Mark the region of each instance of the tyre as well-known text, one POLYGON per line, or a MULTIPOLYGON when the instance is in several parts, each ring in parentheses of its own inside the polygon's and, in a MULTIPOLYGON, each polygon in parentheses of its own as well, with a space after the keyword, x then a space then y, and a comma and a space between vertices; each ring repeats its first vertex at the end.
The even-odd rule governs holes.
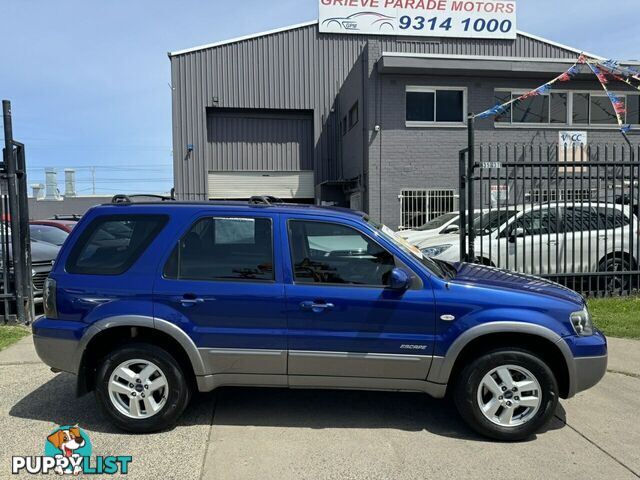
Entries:
POLYGON ((558 386, 554 375, 544 361, 529 352, 509 349, 493 351, 483 355, 466 365, 456 382, 454 390, 454 401, 461 416, 474 430, 484 436, 503 441, 517 441, 527 439, 549 422, 555 411, 558 401, 558 386))
POLYGON ((109 353, 98 366, 95 393, 97 401, 103 411, 116 426, 129 432, 142 433, 154 432, 172 427, 183 412, 192 396, 189 383, 177 361, 166 350, 147 344, 141 343, 125 345, 109 353))
POLYGON ((624 272, 628 272, 632 270, 629 259, 619 254, 604 259, 600 262, 598 270, 601 272, 612 272, 612 274, 601 278, 602 286, 600 287, 609 293, 618 293, 628 291, 630 290, 631 282, 630 275, 621 273, 624 272))

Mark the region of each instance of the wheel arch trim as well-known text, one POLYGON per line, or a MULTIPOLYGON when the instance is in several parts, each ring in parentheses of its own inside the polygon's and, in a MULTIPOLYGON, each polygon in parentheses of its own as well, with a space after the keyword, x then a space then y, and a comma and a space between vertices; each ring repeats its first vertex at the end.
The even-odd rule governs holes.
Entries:
POLYGON ((79 372, 87 346, 95 336, 107 330, 118 327, 140 327, 149 328, 163 333, 167 335, 177 342, 185 352, 189 359, 195 375, 200 376, 205 375, 206 371, 203 360, 193 340, 181 329, 176 325, 165 320, 146 316, 128 315, 105 318, 91 325, 86 331, 79 342, 76 350, 75 359, 75 364, 79 372))
POLYGON ((574 396, 576 389, 576 381, 574 357, 569 347, 560 335, 541 325, 518 322, 503 321, 488 323, 476 326, 462 333, 451 345, 444 357, 435 357, 427 380, 435 383, 444 384, 448 383, 456 361, 467 345, 477 339, 488 335, 500 333, 518 333, 545 339, 556 346, 564 358, 569 376, 569 397, 574 396))

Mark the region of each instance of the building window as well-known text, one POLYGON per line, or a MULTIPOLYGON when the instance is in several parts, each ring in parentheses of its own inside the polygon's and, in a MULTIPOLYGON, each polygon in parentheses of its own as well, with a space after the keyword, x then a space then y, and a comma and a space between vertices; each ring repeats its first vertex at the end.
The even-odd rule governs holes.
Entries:
POLYGON ((357 100, 356 102, 351 108, 349 112, 348 118, 349 120, 349 130, 350 130, 358 123, 359 119, 359 106, 357 100))
POLYGON ((341 131, 343 136, 346 135, 346 134, 348 130, 347 123, 347 118, 346 116, 342 119, 341 124, 341 131))
POLYGON ((541 189, 534 189, 526 195, 526 202, 530 201, 535 204, 544 203, 554 203, 560 201, 561 203, 570 202, 575 202, 598 201, 597 189, 576 189, 566 190, 560 187, 554 190, 541 189))
POLYGON ((446 189, 402 189, 400 196, 401 222, 400 229, 411 229, 420 227, 432 220, 440 216, 453 211, 457 208, 455 200, 455 191, 446 189))
POLYGON ((463 124, 466 114, 466 90, 459 88, 439 87, 435 88, 429 87, 416 87, 408 86, 406 92, 406 122, 407 126, 427 126, 435 124, 463 124))
MULTIPOLYGON (((617 119, 609 98, 603 92, 552 92, 548 94, 535 96, 514 103, 502 113, 495 117, 495 123, 502 125, 533 125, 542 126, 549 125, 568 126, 572 125, 599 126, 617 126, 617 119)), ((617 94, 625 103, 627 111, 625 123, 636 125, 640 124, 640 94, 617 94)), ((495 95, 496 103, 503 104, 522 95, 526 91, 496 90, 495 95)))
POLYGON ((572 113, 573 123, 581 125, 589 123, 589 93, 573 93, 573 111, 572 113))
POLYGON ((590 109, 591 113, 590 118, 592 124, 617 125, 617 118, 610 99, 605 95, 591 95, 590 100, 590 109))

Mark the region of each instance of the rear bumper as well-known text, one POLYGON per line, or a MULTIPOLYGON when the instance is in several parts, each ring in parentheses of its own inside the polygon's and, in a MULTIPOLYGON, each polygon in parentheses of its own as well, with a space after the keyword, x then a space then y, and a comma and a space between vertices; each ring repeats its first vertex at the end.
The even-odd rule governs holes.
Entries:
POLYGON ((80 322, 74 322, 49 319, 45 317, 39 317, 32 325, 33 340, 36 351, 41 360, 46 364, 54 369, 76 374, 78 373, 82 352, 80 345, 86 326, 80 322))
POLYGON ((36 351, 41 360, 47 365, 55 369, 74 374, 78 373, 77 351, 78 345, 78 341, 58 338, 33 335, 33 339, 36 351))

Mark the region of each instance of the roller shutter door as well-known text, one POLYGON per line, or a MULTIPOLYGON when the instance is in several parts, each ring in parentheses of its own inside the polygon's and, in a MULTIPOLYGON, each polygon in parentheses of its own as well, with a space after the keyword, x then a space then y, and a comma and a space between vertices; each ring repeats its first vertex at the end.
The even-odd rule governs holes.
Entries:
POLYGON ((209 199, 244 199, 259 195, 269 195, 285 199, 313 199, 315 190, 314 171, 291 171, 287 172, 264 171, 243 172, 209 172, 209 199))

